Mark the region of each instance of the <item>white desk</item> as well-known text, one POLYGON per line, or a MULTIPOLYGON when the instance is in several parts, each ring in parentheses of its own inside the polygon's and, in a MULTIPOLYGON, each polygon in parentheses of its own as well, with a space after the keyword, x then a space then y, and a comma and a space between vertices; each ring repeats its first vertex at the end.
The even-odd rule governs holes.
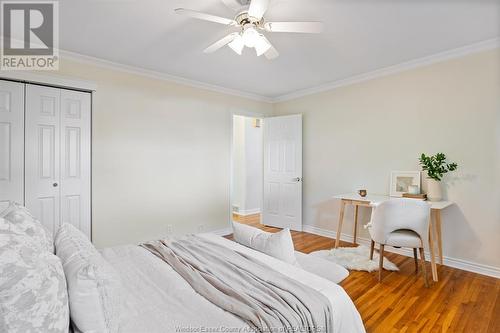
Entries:
MULTIPOLYGON (((359 206, 371 207, 372 208, 387 200, 392 200, 396 198, 385 195, 367 195, 365 198, 356 193, 350 193, 333 196, 333 198, 341 200, 341 202, 335 247, 338 247, 340 243, 340 238, 344 216, 345 206, 351 203, 354 207, 354 243, 356 243, 357 233, 358 211, 359 206)), ((446 201, 433 202, 428 201, 431 205, 431 216, 429 230, 429 241, 433 281, 438 281, 438 277, 435 256, 435 246, 434 237, 436 237, 437 242, 439 263, 442 265, 443 260, 442 247, 441 224, 441 210, 451 206, 454 202, 446 201), (435 231, 436 236, 433 235, 435 231)))

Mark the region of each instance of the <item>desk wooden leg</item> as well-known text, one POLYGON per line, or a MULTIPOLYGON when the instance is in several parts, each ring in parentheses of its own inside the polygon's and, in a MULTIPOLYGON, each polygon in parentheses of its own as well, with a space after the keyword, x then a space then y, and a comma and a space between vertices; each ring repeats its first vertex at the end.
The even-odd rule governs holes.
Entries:
POLYGON ((340 208, 339 219, 338 224, 336 237, 335 248, 337 248, 340 244, 340 238, 342 227, 344 217, 344 213, 346 204, 346 201, 345 200, 341 200, 340 208))
POLYGON ((435 248, 433 230, 434 232, 434 224, 432 216, 433 216, 432 212, 431 210, 431 215, 429 229, 429 238, 430 256, 432 273, 433 281, 437 282, 438 280, 437 268, 435 260, 435 248))
POLYGON ((358 205, 354 205, 354 227, 353 238, 353 242, 355 245, 357 240, 358 216, 358 205))
POLYGON ((435 214, 435 225, 437 242, 438 248, 438 252, 439 264, 442 265, 443 263, 442 241, 441 226, 441 211, 436 209, 435 214))

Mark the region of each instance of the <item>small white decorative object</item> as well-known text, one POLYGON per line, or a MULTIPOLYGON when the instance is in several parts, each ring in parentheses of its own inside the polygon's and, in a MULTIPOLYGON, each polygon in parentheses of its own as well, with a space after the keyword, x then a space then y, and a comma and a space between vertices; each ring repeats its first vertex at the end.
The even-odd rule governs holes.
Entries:
POLYGON ((416 185, 411 185, 409 186, 408 187, 408 192, 409 194, 413 194, 415 195, 420 194, 420 187, 416 185))
POLYGON ((442 193, 441 186, 440 182, 435 180, 431 178, 427 178, 427 197, 429 201, 441 201, 442 199, 442 193))
POLYGON ((413 185, 420 188, 421 175, 419 171, 392 171, 391 175, 390 196, 397 197, 402 197, 402 193, 409 193, 409 187, 413 185))

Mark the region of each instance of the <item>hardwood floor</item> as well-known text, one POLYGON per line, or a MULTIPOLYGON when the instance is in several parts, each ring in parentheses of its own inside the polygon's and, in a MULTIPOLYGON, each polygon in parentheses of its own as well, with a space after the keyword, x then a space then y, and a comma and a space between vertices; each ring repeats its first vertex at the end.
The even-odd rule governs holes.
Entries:
MULTIPOLYGON (((372 273, 355 271, 350 271, 350 275, 340 283, 352 299, 361 315, 367 332, 500 332, 500 279, 485 276, 444 266, 438 268, 440 281, 436 283, 430 281, 430 288, 425 288, 422 277, 415 275, 413 258, 406 257, 388 252, 385 256, 400 267, 400 272, 384 271, 382 284, 377 282, 377 272, 372 273)), ((304 232, 291 232, 296 250, 306 253, 324 249, 332 249, 336 240, 304 232)), ((234 216, 235 221, 255 226, 270 232, 275 232, 281 229, 262 226, 259 222, 259 214, 244 217, 234 216)), ((340 246, 351 246, 351 244, 342 242, 340 246)), ((428 273, 431 265, 427 263, 428 273)))

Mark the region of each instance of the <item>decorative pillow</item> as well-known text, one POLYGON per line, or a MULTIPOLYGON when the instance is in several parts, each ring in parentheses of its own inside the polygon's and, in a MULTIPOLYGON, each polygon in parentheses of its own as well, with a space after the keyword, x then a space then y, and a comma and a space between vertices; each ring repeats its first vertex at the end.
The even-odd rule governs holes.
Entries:
POLYGON ((233 235, 234 239, 236 242, 248 247, 252 247, 252 242, 255 237, 259 234, 263 233, 263 231, 257 228, 249 226, 244 224, 233 222, 233 235))
POLYGON ((68 298, 65 278, 61 262, 56 256, 46 251, 41 251, 34 245, 30 236, 16 233, 10 231, 10 222, 0 218, 0 307, 1 311, 0 322, 0 332, 67 332, 69 327, 69 317, 68 298))
POLYGON ((10 228, 11 232, 18 234, 23 234, 32 238, 35 243, 39 244, 40 248, 54 254, 54 243, 52 233, 30 214, 26 208, 14 202, 11 202, 8 208, 3 211, 0 216, 12 224, 10 228))
POLYGON ((288 228, 282 230, 276 233, 269 233, 250 226, 238 223, 233 223, 233 235, 235 241, 243 245, 264 253, 293 265, 299 266, 299 265, 295 257, 294 247, 290 231, 288 228))
POLYGON ((120 305, 121 282, 116 272, 94 247, 84 234, 70 224, 63 224, 57 233, 55 239, 56 254, 61 258, 68 285, 69 304, 71 319, 76 330, 83 332, 118 332, 120 305))
POLYGON ((55 239, 56 255, 62 260, 63 264, 69 261, 73 256, 88 257, 94 255, 99 255, 99 253, 90 241, 86 235, 72 225, 64 222, 58 230, 55 239))

